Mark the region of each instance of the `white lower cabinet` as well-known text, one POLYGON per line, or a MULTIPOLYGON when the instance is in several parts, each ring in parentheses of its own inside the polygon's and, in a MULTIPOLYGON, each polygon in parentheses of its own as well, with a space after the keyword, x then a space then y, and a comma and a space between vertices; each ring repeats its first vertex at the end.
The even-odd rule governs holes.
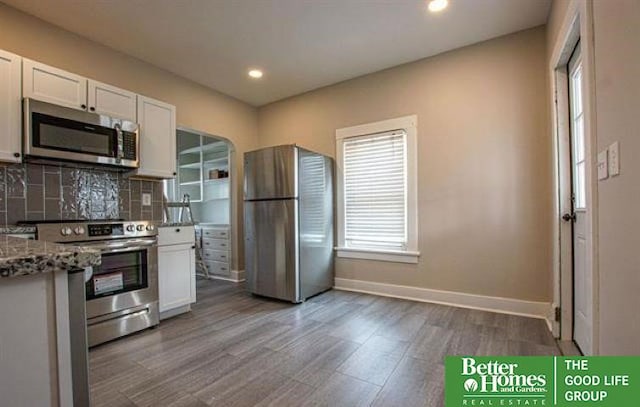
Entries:
POLYGON ((170 317, 181 313, 190 311, 190 305, 196 301, 196 290, 195 283, 196 279, 195 254, 195 233, 193 226, 187 227, 159 227, 158 243, 159 301, 160 314, 161 319, 170 317))

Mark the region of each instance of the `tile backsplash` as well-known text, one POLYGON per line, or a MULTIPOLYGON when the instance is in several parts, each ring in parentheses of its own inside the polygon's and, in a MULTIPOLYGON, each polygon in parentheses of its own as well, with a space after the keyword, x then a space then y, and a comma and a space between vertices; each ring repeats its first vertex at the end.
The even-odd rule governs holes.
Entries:
POLYGON ((126 174, 106 169, 73 168, 55 165, 23 164, 0 166, 0 225, 12 225, 23 220, 96 219, 121 218, 127 220, 153 220, 160 221, 164 218, 162 213, 163 185, 162 181, 153 181, 129 179, 126 174), (152 206, 142 206, 142 193, 150 193, 152 197, 152 206))

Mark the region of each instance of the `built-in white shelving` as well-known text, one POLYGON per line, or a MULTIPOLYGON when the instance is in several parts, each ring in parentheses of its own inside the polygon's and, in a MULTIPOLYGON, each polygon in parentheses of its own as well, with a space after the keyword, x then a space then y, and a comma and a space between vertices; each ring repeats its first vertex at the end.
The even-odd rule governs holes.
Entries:
POLYGON ((179 130, 177 147, 177 176, 169 188, 171 192, 168 196, 170 200, 181 200, 184 194, 188 194, 193 205, 196 220, 204 222, 228 223, 230 210, 230 193, 229 178, 209 178, 210 172, 217 170, 223 172, 229 172, 229 147, 226 142, 193 132, 179 130))

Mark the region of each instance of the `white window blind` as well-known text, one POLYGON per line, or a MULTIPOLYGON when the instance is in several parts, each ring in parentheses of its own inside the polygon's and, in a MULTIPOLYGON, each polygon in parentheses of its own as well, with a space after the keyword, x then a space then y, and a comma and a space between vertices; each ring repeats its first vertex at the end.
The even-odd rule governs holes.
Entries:
POLYGON ((344 192, 345 243, 347 247, 401 251, 407 249, 407 136, 405 131, 399 130, 369 135, 345 138, 343 146, 344 192))

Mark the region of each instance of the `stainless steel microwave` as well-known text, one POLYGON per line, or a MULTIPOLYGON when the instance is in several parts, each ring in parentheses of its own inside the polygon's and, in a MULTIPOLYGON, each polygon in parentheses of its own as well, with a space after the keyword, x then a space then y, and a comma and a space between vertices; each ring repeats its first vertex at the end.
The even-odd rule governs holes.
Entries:
POLYGON ((23 102, 24 124, 24 155, 28 158, 33 157, 43 159, 62 160, 114 166, 128 168, 139 168, 139 133, 137 124, 126 120, 89 112, 82 111, 52 104, 29 98, 25 98, 23 102))

